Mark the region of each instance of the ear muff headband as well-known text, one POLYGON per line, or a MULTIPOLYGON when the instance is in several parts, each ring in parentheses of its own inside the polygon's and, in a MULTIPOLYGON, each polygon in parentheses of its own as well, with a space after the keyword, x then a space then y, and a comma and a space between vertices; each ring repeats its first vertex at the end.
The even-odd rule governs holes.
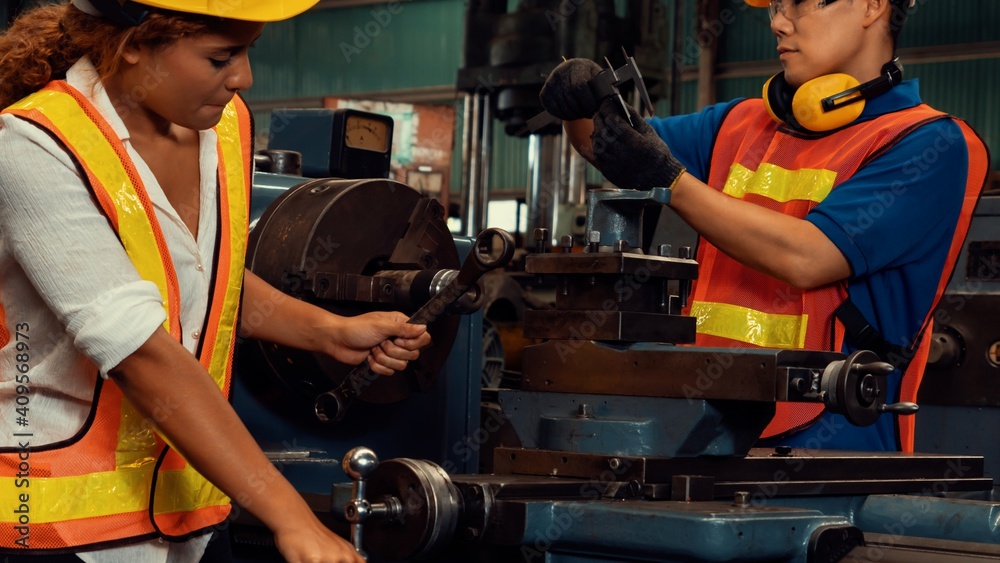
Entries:
POLYGON ((824 132, 846 126, 858 118, 863 111, 866 100, 883 94, 902 81, 902 67, 896 58, 883 66, 879 77, 862 84, 855 78, 845 74, 834 74, 821 76, 807 82, 794 91, 784 79, 784 73, 773 76, 765 83, 762 95, 768 112, 778 122, 786 123, 792 127, 815 132, 824 132))
POLYGON ((147 7, 127 0, 123 4, 117 0, 73 0, 74 4, 83 11, 89 13, 93 13, 85 8, 87 3, 98 11, 103 17, 121 25, 128 27, 137 26, 147 17, 150 11, 147 7))

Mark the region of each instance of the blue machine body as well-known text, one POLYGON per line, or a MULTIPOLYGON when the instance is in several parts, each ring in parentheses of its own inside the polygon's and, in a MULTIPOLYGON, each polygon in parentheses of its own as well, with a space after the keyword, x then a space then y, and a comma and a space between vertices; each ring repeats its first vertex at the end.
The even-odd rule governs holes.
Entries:
MULTIPOLYGON (((463 316, 448 361, 429 392, 415 393, 404 401, 386 405, 358 403, 341 423, 325 424, 307 417, 289 417, 268 404, 271 397, 263 396, 248 384, 247 373, 258 366, 248 365, 239 348, 249 343, 243 342, 238 346, 233 380, 232 405, 259 444, 299 492, 329 495, 332 483, 348 481, 340 466, 344 454, 354 446, 373 444, 394 456, 426 459, 447 465, 462 473, 474 473, 478 464, 478 452, 469 447, 468 436, 472 436, 479 422, 480 382, 478 374, 482 369, 482 313, 463 316)), ((283 192, 303 182, 305 178, 257 172, 251 200, 251 225, 255 224, 267 207, 283 192)), ((455 242, 463 258, 471 249, 472 239, 458 237, 455 242)))
MULTIPOLYGON (((679 400, 503 390, 499 399, 524 448, 497 449, 497 475, 476 475, 480 455, 481 435, 498 432, 480 420, 482 357, 482 315, 465 316, 448 361, 432 390, 389 405, 359 405, 341 425, 303 424, 280 415, 246 386, 238 363, 233 392, 233 405, 256 438, 298 490, 306 493, 331 494, 331 513, 341 513, 352 499, 352 485, 339 464, 345 452, 360 444, 377 451, 390 483, 412 482, 395 462, 399 457, 435 464, 446 478, 417 482, 409 491, 380 490, 377 482, 368 484, 369 501, 376 502, 387 492, 399 495, 403 505, 420 512, 422 517, 406 516, 377 530, 382 542, 408 541, 417 536, 442 542, 418 560, 444 563, 543 562, 547 563, 761 561, 810 563, 842 561, 917 561, 912 554, 922 552, 920 561, 955 561, 1000 558, 1000 503, 992 501, 988 479, 982 479, 982 459, 948 458, 931 471, 919 468, 900 474, 885 487, 908 491, 906 495, 881 492, 883 473, 872 470, 878 461, 850 470, 824 469, 815 481, 799 481, 797 494, 785 494, 786 481, 795 477, 791 468, 740 482, 738 447, 727 447, 690 457, 683 449, 664 449, 664 442, 679 443, 673 432, 704 437, 719 433, 711 405, 689 405, 684 409, 657 408, 679 400), (708 460, 724 469, 721 474, 693 473, 681 479, 707 480, 716 491, 698 500, 678 498, 678 483, 650 481, 655 464, 673 459, 708 460), (840 479, 868 491, 837 494, 840 479), (586 417, 572 417, 572 409, 582 402, 593 406, 586 417), (678 416, 707 427, 679 430, 678 416), (967 487, 954 485, 970 475, 976 483, 967 487), (721 498, 721 489, 738 491, 732 499, 721 498), (524 460, 539 452, 552 460, 549 466, 540 457, 524 460)), ((299 182, 293 178, 259 174, 252 205, 255 217, 282 191, 299 182)), ((985 442, 967 429, 983 425, 963 415, 960 445, 936 450, 976 456, 985 442)), ((918 426, 918 444, 946 443, 949 425, 918 426)), ((824 468, 818 452, 798 451, 793 458, 824 468)), ((368 544, 371 563, 398 559, 385 557, 368 544)), ((872 454, 886 460, 908 458, 906 454, 872 454)), ((457 240, 463 257, 470 249, 471 240, 457 240)), ((638 348, 672 347, 663 344, 637 343, 638 348)))
POLYGON ((986 460, 986 475, 1000 479, 1000 442, 994 432, 983 430, 1000 428, 1000 388, 996 383, 1000 377, 1000 364, 997 354, 1000 349, 1000 324, 996 320, 1000 313, 1000 196, 982 197, 977 207, 967 239, 965 251, 960 254, 956 269, 935 316, 935 344, 919 397, 921 408, 916 429, 916 451, 982 455, 986 460))
POLYGON ((964 500, 894 495, 874 495, 850 497, 820 497, 808 499, 773 498, 764 503, 741 506, 728 502, 646 502, 560 501, 524 503, 530 528, 520 539, 524 562, 575 563, 609 561, 708 562, 739 561, 777 561, 795 563, 839 560, 850 552, 855 561, 886 561, 889 549, 903 547, 911 537, 944 542, 986 544, 986 548, 1000 545, 1000 531, 995 524, 1000 513, 998 504, 964 500), (831 559, 811 546, 815 534, 829 528, 839 533, 852 525, 874 539, 868 545, 850 548, 831 559))

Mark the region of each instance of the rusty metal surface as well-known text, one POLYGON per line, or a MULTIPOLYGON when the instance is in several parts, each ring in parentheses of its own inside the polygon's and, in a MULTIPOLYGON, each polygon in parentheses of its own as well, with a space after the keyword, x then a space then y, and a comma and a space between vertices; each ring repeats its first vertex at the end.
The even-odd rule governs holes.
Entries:
POLYGON ((641 456, 618 456, 583 454, 548 450, 500 447, 494 450, 494 471, 497 475, 534 476, 555 476, 576 479, 590 480, 601 478, 607 482, 635 480, 646 484, 646 458, 641 456))
MULTIPOLYGON (((454 239, 440 218, 441 225, 435 225, 434 210, 425 197, 403 184, 388 180, 346 180, 322 179, 306 182, 287 191, 271 204, 251 232, 246 266, 268 283, 297 298, 312 302, 337 314, 351 316, 378 309, 397 309, 397 305, 318 299, 315 295, 329 289, 323 286, 324 273, 337 272, 362 276, 375 276, 379 271, 434 268, 457 269, 460 264, 454 239)), ((333 388, 342 381, 353 367, 335 361, 327 356, 257 341, 243 363, 248 371, 253 366, 264 377, 276 378, 297 396, 307 397, 310 410, 314 397, 333 388)), ((362 401, 385 404, 404 400, 413 390, 424 388, 446 361, 458 329, 459 318, 445 317, 428 326, 434 343, 400 375, 375 379, 361 394, 362 401)), ((268 310, 251 310, 243 311, 243 326, 252 336, 254 325, 268 322, 268 310)), ((422 304, 413 303, 408 315, 422 304)))
POLYGON ((535 274, 624 274, 633 276, 640 282, 647 278, 685 279, 689 280, 698 279, 698 264, 694 260, 616 252, 598 252, 596 253, 578 253, 560 254, 556 253, 534 254, 527 256, 525 262, 525 272, 535 274))
POLYGON ((975 456, 858 452, 827 450, 793 450, 787 455, 779 455, 770 449, 753 449, 747 457, 666 458, 639 456, 609 456, 545 450, 499 448, 494 451, 494 472, 516 476, 559 476, 607 483, 637 480, 648 497, 670 499, 675 476, 687 475, 713 477, 715 498, 731 498, 736 491, 748 491, 753 494, 766 490, 768 496, 878 494, 935 492, 945 490, 954 492, 989 491, 992 487, 992 479, 983 475, 983 457, 975 456))
POLYGON ((851 552, 841 563, 858 563, 871 561, 873 554, 881 556, 879 560, 885 563, 946 563, 993 560, 1000 559, 1000 545, 914 537, 897 534, 865 533, 866 547, 860 547, 851 552))
POLYGON ((776 401, 787 397, 787 367, 795 367, 823 370, 830 362, 843 359, 843 355, 823 352, 780 350, 690 348, 661 345, 619 346, 587 340, 553 341, 525 348, 523 354, 524 367, 522 389, 553 392, 757 401, 776 401))
POLYGON ((696 325, 696 317, 627 311, 613 311, 595 310, 573 311, 527 310, 524 317, 524 337, 528 338, 638 342, 693 343, 695 339, 696 325))
POLYGON ((679 290, 670 288, 665 280, 657 280, 657 283, 630 283, 619 276, 599 275, 578 276, 564 276, 558 281, 555 308, 559 310, 585 310, 592 309, 608 311, 641 311, 666 313, 670 295, 678 295, 679 290))

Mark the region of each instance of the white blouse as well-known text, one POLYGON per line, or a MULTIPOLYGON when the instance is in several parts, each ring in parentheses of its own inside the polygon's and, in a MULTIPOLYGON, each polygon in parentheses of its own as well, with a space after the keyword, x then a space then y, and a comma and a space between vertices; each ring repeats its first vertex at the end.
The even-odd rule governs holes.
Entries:
MULTIPOLYGON (((139 348, 166 319, 160 295, 154 283, 141 280, 108 221, 94 202, 70 156, 41 128, 11 115, 0 116, 0 353, 0 448, 18 445, 14 433, 31 433, 30 444, 35 447, 71 438, 79 432, 91 409, 97 367, 102 376, 139 348), (31 383, 26 421, 18 419, 16 368, 26 362, 31 383), (19 341, 28 343, 27 357, 16 349, 19 341)), ((67 82, 88 97, 122 140, 150 196, 174 263, 180 290, 180 314, 184 347, 195 354, 206 319, 217 228, 217 171, 216 134, 212 130, 200 132, 200 207, 197 241, 171 205, 151 171, 131 145, 128 131, 114 108, 131 100, 111 101, 89 59, 77 62, 67 73, 67 82)), ((198 560, 210 536, 203 536, 180 545, 155 541, 115 549, 79 554, 85 561, 162 563, 198 560)))

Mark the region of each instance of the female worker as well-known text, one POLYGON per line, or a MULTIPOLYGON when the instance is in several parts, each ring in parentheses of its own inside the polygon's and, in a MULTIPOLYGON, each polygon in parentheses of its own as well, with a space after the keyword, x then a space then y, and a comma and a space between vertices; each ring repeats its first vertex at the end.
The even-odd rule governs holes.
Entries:
POLYGON ((425 328, 406 324, 403 314, 379 312, 346 319, 282 295, 244 268, 252 151, 250 114, 237 93, 252 86, 248 52, 265 24, 302 13, 318 0, 74 0, 25 12, 0 39, 0 157, 0 545, 11 561, 168 562, 225 560, 227 541, 209 541, 224 524, 232 498, 272 529, 278 549, 288 561, 362 561, 352 548, 320 523, 303 500, 268 461, 226 401, 239 307, 273 311, 265 322, 251 327, 254 337, 325 353, 346 364, 368 361, 376 373, 388 374, 404 368, 430 340, 425 328))

